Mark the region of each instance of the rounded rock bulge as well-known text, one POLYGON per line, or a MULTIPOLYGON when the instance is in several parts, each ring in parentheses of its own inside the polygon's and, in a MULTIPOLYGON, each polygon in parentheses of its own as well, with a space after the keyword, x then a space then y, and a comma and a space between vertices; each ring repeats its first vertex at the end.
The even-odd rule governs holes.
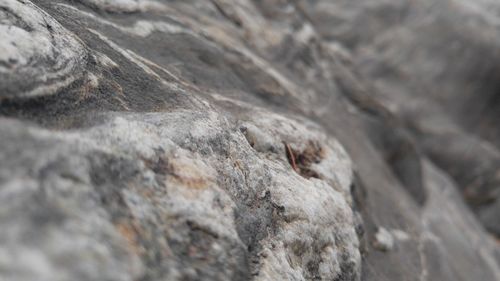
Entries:
POLYGON ((67 30, 52 17, 28 0, 2 0, 0 4, 0 33, 3 37, 0 41, 0 99, 26 98, 38 96, 50 95, 67 86, 83 76, 87 57, 87 51, 81 40, 67 30))

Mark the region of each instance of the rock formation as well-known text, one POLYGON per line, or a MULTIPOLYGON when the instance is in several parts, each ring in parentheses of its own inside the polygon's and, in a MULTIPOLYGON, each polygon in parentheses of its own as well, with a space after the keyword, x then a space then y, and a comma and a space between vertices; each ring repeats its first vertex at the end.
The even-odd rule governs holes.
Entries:
POLYGON ((30 281, 241 280, 445 280, 500 280, 500 97, 497 89, 500 60, 500 4, 493 0, 354 0, 11 0, 0 1, 0 280, 30 281))

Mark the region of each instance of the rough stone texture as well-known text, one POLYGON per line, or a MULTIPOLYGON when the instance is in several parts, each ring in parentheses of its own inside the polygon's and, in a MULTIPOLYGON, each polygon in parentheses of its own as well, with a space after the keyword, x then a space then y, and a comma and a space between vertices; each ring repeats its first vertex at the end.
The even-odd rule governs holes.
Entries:
POLYGON ((0 99, 18 97, 30 97, 51 94, 64 87, 69 85, 81 76, 85 68, 87 53, 81 41, 62 26, 53 18, 31 2, 27 1, 6 0, 0 3, 0 30, 2 37, 0 44, 0 78, 2 82, 0 88, 0 99))
POLYGON ((0 167, 0 280, 107 280, 445 280, 500 280, 499 222, 500 210, 500 136, 497 80, 500 5, 492 0, 356 1, 144 0, 0 0, 0 167))

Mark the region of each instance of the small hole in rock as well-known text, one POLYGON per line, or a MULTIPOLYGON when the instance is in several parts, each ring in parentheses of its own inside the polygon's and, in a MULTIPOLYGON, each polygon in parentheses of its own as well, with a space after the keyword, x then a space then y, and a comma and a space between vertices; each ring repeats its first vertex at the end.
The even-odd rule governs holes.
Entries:
POLYGON ((320 142, 309 140, 306 147, 303 151, 298 151, 292 148, 288 143, 284 142, 285 149, 287 158, 290 164, 294 170, 302 176, 306 178, 321 178, 319 174, 311 168, 311 164, 320 163, 324 156, 324 151, 323 147, 318 143, 320 142))

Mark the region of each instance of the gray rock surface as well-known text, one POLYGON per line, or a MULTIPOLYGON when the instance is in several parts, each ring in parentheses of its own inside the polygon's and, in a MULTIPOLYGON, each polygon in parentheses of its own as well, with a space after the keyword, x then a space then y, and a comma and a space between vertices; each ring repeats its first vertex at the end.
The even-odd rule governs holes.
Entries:
POLYGON ((87 53, 81 41, 57 22, 54 18, 29 1, 21 1, 7 0, 2 2, 0 13, 2 39, 0 43, 0 79, 2 83, 0 87, 0 99, 19 97, 29 97, 52 94, 81 77, 85 67, 87 53))
POLYGON ((500 136, 497 76, 500 59, 500 12, 498 2, 489 0, 478 1, 456 0, 436 1, 432 0, 418 1, 378 1, 317 1, 313 4, 302 1, 301 6, 316 23, 317 29, 328 41, 339 41, 351 51, 354 68, 371 82, 372 89, 370 95, 394 114, 398 116, 414 134, 425 153, 459 183, 459 187, 486 227, 496 235, 500 235, 500 220, 493 213, 499 214, 500 204, 500 136), (336 28, 328 28, 335 23, 340 26, 336 28))
POLYGON ((500 198, 500 106, 496 84, 500 5, 492 0, 356 1, 142 0, 0 0, 0 257, 0 280, 42 281, 105 280, 392 280, 500 280, 500 198))

